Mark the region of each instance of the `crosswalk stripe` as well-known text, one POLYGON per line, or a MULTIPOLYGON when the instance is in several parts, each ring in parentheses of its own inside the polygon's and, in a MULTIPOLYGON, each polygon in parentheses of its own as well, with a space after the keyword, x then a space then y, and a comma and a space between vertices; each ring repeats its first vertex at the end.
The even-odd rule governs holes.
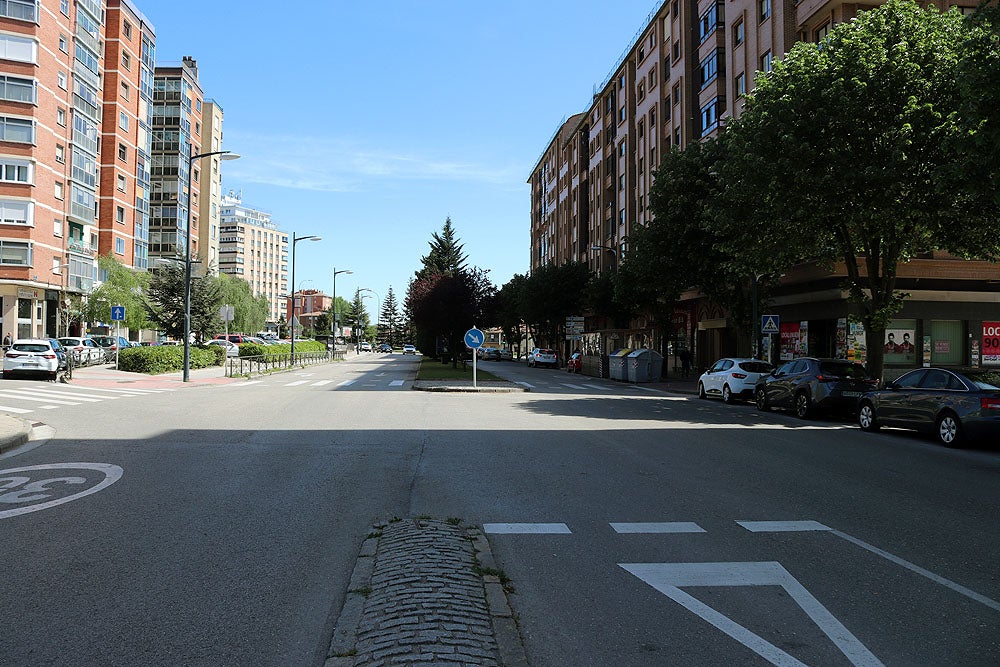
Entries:
POLYGON ((0 406, 0 411, 8 412, 16 414, 23 414, 32 412, 32 410, 28 409, 21 408, 17 408, 5 406, 0 406))
POLYGON ((37 397, 29 395, 24 395, 11 392, 0 392, 0 397, 5 398, 10 398, 35 402, 51 403, 65 405, 78 405, 81 403, 74 401, 66 401, 54 400, 49 397, 37 397))
POLYGON ((70 391, 102 392, 122 395, 135 396, 153 394, 157 394, 170 391, 176 391, 173 389, 141 389, 137 388, 123 389, 88 387, 82 387, 71 385, 66 385, 63 389, 70 391))
POLYGON ((610 525, 615 532, 621 534, 657 534, 680 533, 702 533, 707 532, 697 524, 693 522, 658 522, 648 523, 634 522, 632 523, 611 523, 610 525))
POLYGON ((611 389, 611 387, 600 385, 591 384, 587 384, 582 386, 592 389, 607 391, 611 389))
POLYGON ((390 386, 401 386, 405 383, 404 382, 403 380, 394 380, 390 382, 390 386))
POLYGON ((310 386, 315 386, 317 387, 324 386, 333 382, 333 380, 321 380, 323 381, 318 381, 311 384, 310 386))
POLYGON ((566 383, 562 383, 562 385, 568 388, 572 389, 581 390, 585 388, 584 386, 574 384, 566 383))
POLYGON ((490 534, 572 534, 566 523, 487 523, 483 525, 484 532, 490 534))
POLYGON ((296 381, 289 383, 288 383, 283 386, 289 387, 303 385, 301 384, 305 384, 309 381, 307 380, 298 380, 300 381, 296 381))
MULTIPOLYGON (((50 390, 31 390, 29 395, 36 395, 46 397, 51 397, 84 402, 100 402, 112 397, 89 397, 85 395, 77 395, 50 390)), ((13 391, 20 393, 16 390, 13 391)), ((26 391, 23 393, 29 393, 26 391)))
POLYGON ((339 383, 338 386, 347 386, 352 384, 356 381, 354 380, 346 380, 339 383))

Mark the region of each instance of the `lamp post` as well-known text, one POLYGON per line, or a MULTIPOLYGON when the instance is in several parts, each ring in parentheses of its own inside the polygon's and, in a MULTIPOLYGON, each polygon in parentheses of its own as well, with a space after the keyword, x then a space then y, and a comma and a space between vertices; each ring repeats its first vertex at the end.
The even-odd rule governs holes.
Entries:
POLYGON ((334 315, 333 327, 334 345, 336 345, 336 339, 339 329, 339 313, 337 308, 336 295, 336 276, 339 274, 353 274, 353 270, 337 270, 334 266, 333 273, 333 294, 332 298, 334 315))
POLYGON ((318 241, 322 240, 320 236, 313 235, 297 237, 293 231, 292 239, 291 256, 291 276, 292 298, 290 330, 291 336, 291 349, 290 353, 291 361, 294 366, 295 331, 295 309, 296 303, 295 280, 295 245, 302 240, 318 241))
POLYGON ((192 176, 193 162, 199 159, 216 155, 220 156, 220 160, 230 160, 239 159, 240 155, 229 151, 213 151, 200 154, 191 154, 187 159, 188 175, 187 190, 185 244, 185 292, 184 301, 185 307, 183 353, 183 365, 182 382, 188 382, 190 378, 190 347, 191 325, 191 288, 192 270, 191 241, 190 237, 192 216, 191 208, 192 194, 192 176))
POLYGON ((377 302, 376 321, 374 341, 377 345, 378 339, 378 329, 380 317, 380 310, 381 298, 379 294, 373 290, 369 288, 360 288, 358 292, 369 292, 376 296, 377 302))
POLYGON ((613 266, 613 270, 617 271, 618 255, 616 249, 609 246, 595 244, 591 246, 591 250, 603 250, 607 251, 611 253, 614 259, 613 266))

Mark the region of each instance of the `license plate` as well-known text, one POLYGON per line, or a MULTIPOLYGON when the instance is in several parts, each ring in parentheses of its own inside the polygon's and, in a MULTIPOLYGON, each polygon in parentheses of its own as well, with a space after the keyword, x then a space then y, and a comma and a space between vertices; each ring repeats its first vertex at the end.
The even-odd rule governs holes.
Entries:
POLYGON ((843 393, 842 391, 842 396, 849 397, 859 397, 863 394, 862 393, 857 391, 844 391, 843 393))

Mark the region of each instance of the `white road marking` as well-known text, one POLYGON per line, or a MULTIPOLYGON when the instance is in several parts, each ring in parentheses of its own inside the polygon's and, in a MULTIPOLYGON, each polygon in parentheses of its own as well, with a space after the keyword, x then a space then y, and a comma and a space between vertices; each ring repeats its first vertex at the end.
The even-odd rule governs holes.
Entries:
POLYGON ((50 405, 47 405, 43 406, 39 406, 39 409, 44 409, 48 410, 57 409, 61 406, 50 405))
POLYGON ((309 381, 307 380, 300 380, 298 381, 294 381, 290 383, 287 383, 283 386, 290 387, 305 384, 309 381))
POLYGON ((519 384, 525 387, 529 388, 533 388, 536 386, 526 382, 522 381, 518 381, 517 384, 519 384))
POLYGON ((81 403, 74 401, 64 401, 56 400, 46 397, 37 397, 29 395, 23 395, 12 392, 0 392, 0 398, 10 398, 35 402, 41 402, 62 405, 78 405, 81 403))
POLYGON ((32 410, 28 409, 10 407, 4 406, 0 406, 0 411, 10 412, 16 414, 23 414, 32 412, 32 410))
POLYGON ((592 389, 601 390, 606 391, 611 389, 611 387, 602 385, 588 384, 582 386, 592 389))
POLYGON ((586 388, 580 385, 566 383, 562 383, 562 385, 568 388, 578 390, 582 390, 586 388))
POLYGON ((390 382, 389 386, 403 386, 404 382, 404 380, 394 380, 390 382))
POLYGON ((342 387, 343 386, 347 386, 352 384, 357 380, 346 380, 339 383, 338 386, 342 387))
POLYGON ((702 533, 707 532, 697 524, 693 522, 655 522, 653 523, 611 523, 610 525, 615 532, 621 534, 648 534, 671 533, 702 533))
POLYGON ((907 561, 856 538, 836 530, 831 530, 832 534, 836 535, 866 550, 925 577, 948 588, 995 610, 1000 610, 1000 603, 990 598, 978 593, 907 561))
POLYGON ((262 384, 264 382, 261 380, 253 380, 251 381, 247 381, 242 383, 227 385, 225 386, 240 387, 254 385, 258 384, 262 384))
POLYGON ((750 532, 796 532, 819 531, 830 531, 832 529, 818 522, 805 520, 807 521, 737 521, 735 522, 750 532))
POLYGON ((318 381, 311 384, 310 386, 315 386, 317 387, 324 386, 333 382, 333 380, 321 380, 323 381, 318 381))
POLYGON ((61 392, 53 390, 31 390, 32 395, 48 396, 76 401, 91 402, 100 402, 109 398, 110 397, 88 397, 82 394, 75 394, 67 392, 61 392))
POLYGON ((572 534, 566 523, 487 523, 483 525, 484 532, 490 534, 572 534))
POLYGON ((175 389, 141 389, 137 388, 127 389, 102 388, 92 387, 75 387, 72 385, 68 385, 63 389, 75 391, 100 392, 123 395, 134 396, 163 393, 164 392, 175 391, 175 389))
POLYGON ((649 392, 660 393, 659 390, 653 389, 652 388, 635 385, 633 385, 634 388, 649 392))
POLYGON ((719 586, 781 586, 854 665, 872 667, 883 664, 778 562, 724 562, 719 563, 658 563, 618 564, 624 569, 775 665, 805 667, 804 663, 682 590, 681 587, 719 586))
MULTIPOLYGON (((4 470, 0 471, 0 475, 16 481, 20 480, 8 476, 12 473, 41 471, 39 470, 96 470, 105 476, 98 484, 83 491, 60 498, 7 510, 0 511, 0 519, 16 516, 63 504, 97 492, 118 481, 123 474, 123 469, 117 465, 98 463, 78 463, 67 463, 44 464, 4 470)), ((7 489, 8 493, 0 494, 0 503, 26 502, 34 499, 43 500, 55 494, 47 486, 59 481, 61 485, 70 484, 79 484, 87 482, 84 478, 67 476, 30 481, 30 477, 22 479, 27 483, 22 483, 23 488, 18 489, 9 482, 0 490, 7 489)))

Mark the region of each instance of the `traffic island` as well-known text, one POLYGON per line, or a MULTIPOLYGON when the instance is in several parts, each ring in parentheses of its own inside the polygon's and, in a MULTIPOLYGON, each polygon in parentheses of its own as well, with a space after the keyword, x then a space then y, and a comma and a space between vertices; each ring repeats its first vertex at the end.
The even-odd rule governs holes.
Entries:
POLYGON ((474 386, 472 381, 448 380, 418 380, 413 383, 412 388, 419 391, 442 392, 493 393, 527 392, 530 388, 507 381, 485 381, 477 382, 474 386))
POLYGON ((329 649, 325 667, 372 667, 376 665, 432 664, 516 667, 527 664, 523 647, 504 589, 505 579, 495 565, 487 540, 478 529, 462 527, 460 520, 419 518, 379 523, 363 543, 329 649))

